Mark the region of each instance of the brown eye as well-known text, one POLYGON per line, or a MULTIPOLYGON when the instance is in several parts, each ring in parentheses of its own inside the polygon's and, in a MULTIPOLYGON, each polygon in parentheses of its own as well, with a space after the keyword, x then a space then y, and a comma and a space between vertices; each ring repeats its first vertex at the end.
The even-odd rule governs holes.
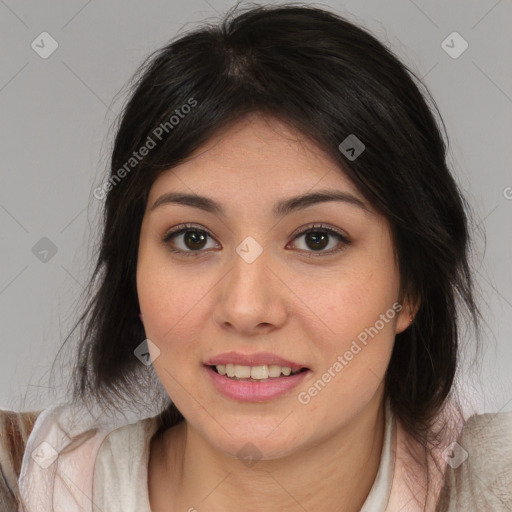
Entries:
POLYGON ((297 244, 304 247, 297 247, 306 252, 308 256, 325 256, 336 253, 340 251, 350 244, 350 240, 342 234, 330 228, 322 226, 315 226, 300 233, 293 239, 296 240, 302 237, 304 238, 303 244, 297 244), (329 246, 330 246, 330 250, 323 250, 329 246))
POLYGON ((210 234, 205 230, 192 226, 182 226, 168 232, 163 239, 163 242, 170 246, 171 251, 183 254, 187 256, 191 255, 193 256, 204 251, 207 247, 208 238, 212 238, 210 234))
POLYGON ((188 230, 184 232, 184 236, 185 235, 183 239, 185 246, 193 250, 198 250, 204 248, 205 242, 208 235, 203 232, 198 231, 194 230, 188 230))
POLYGON ((330 235, 322 232, 310 232, 305 235, 305 241, 307 246, 314 250, 322 250, 327 246, 329 241, 330 235))

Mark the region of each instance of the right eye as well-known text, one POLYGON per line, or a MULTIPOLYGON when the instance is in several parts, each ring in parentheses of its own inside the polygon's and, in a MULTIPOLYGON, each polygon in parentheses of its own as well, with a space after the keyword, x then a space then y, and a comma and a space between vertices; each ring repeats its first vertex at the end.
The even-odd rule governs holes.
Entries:
POLYGON ((163 242, 168 245, 171 251, 177 253, 187 256, 198 256, 205 248, 205 243, 208 237, 213 238, 211 234, 206 230, 193 225, 180 225, 166 233, 163 239, 163 242), (178 243, 170 242, 174 239, 178 239, 178 243), (181 248, 180 245, 180 238, 181 240, 181 248))

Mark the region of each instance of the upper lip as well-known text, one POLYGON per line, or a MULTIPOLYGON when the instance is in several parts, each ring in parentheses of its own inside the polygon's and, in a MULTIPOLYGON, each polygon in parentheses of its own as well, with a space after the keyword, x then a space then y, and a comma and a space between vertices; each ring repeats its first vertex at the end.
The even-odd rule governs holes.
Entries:
POLYGON ((277 365, 283 367, 289 367, 292 371, 299 370, 306 367, 299 363, 293 362, 271 353, 266 352, 262 352, 251 354, 245 354, 234 351, 220 354, 207 360, 204 364, 210 366, 232 364, 247 366, 277 365))

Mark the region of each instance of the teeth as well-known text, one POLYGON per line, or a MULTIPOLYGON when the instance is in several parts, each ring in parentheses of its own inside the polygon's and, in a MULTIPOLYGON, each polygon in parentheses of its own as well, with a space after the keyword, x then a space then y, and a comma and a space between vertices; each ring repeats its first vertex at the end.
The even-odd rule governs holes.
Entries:
MULTIPOLYGON (((250 370, 250 375, 252 379, 256 379, 260 380, 263 379, 267 379, 269 375, 268 367, 265 365, 261 366, 247 367, 243 367, 243 366, 240 368, 249 368, 250 370)), ((236 371, 235 373, 238 378, 238 375, 236 371)), ((236 368, 239 368, 238 364, 236 368)))
POLYGON ((253 374, 252 376, 253 371, 251 367, 238 365, 235 365, 234 371, 235 377, 240 378, 248 378, 252 377, 254 378, 253 374))
POLYGON ((230 364, 222 365, 216 365, 217 372, 221 375, 227 375, 228 377, 240 379, 247 379, 251 378, 257 380, 265 380, 269 378, 276 378, 281 376, 281 374, 288 376, 299 372, 301 370, 292 371, 290 367, 282 367, 278 365, 271 365, 249 366, 230 364))
POLYGON ((282 367, 278 365, 273 365, 269 366, 269 377, 274 377, 272 378, 279 377, 281 374, 282 367))

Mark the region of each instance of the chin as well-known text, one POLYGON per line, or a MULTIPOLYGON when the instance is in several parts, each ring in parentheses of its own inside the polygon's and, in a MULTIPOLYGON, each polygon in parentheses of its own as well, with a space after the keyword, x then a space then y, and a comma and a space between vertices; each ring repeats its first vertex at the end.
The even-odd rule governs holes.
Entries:
POLYGON ((243 460, 247 457, 252 457, 253 459, 270 460, 282 458, 291 455, 304 444, 305 433, 302 429, 294 434, 285 428, 275 427, 287 416, 285 415, 278 421, 269 422, 259 428, 255 428, 253 419, 249 424, 240 424, 237 428, 231 427, 227 432, 221 428, 214 433, 209 430, 212 423, 208 424, 208 431, 203 434, 209 443, 218 450, 223 452, 230 456, 243 460))

